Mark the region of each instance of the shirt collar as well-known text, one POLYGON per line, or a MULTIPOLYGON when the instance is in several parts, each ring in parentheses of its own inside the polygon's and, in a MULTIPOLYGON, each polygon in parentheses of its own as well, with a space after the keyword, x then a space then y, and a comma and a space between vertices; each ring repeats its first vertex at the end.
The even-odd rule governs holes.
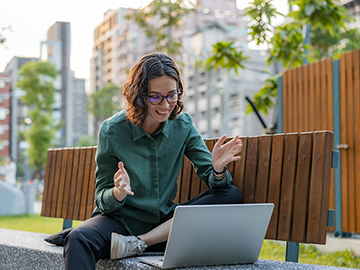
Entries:
MULTIPOLYGON (((147 136, 147 135, 143 129, 142 128, 142 127, 132 124, 133 141, 136 141, 145 136, 147 136)), ((158 131, 157 131, 152 135, 155 135, 161 133, 166 137, 168 138, 169 136, 170 125, 170 121, 169 119, 162 123, 158 131)))

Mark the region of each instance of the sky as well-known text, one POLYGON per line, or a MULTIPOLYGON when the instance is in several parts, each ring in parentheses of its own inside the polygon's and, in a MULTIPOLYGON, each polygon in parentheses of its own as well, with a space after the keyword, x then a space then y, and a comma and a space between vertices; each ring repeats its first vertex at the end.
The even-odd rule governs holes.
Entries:
MULTIPOLYGON (((15 56, 22 57, 40 57, 40 42, 46 40, 46 35, 49 28, 57 21, 65 21, 71 23, 71 44, 70 67, 75 73, 75 77, 88 79, 90 75, 90 61, 93 43, 93 31, 96 26, 102 22, 104 13, 109 9, 116 9, 120 7, 131 8, 139 8, 148 4, 151 0, 60 0, 3 0, 0 6, 0 32, 3 27, 11 26, 11 31, 6 30, 1 32, 6 39, 5 46, 0 46, 0 72, 3 72, 7 63, 15 56)), ((287 0, 274 0, 273 3, 279 8, 281 12, 286 12, 286 4, 287 0)), ((237 0, 238 8, 243 8, 249 0, 237 0)))

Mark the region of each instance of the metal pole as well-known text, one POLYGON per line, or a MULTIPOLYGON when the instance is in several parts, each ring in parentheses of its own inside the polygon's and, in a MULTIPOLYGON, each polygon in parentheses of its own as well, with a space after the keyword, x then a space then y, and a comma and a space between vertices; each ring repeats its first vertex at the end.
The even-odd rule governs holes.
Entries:
MULTIPOLYGON (((334 149, 336 149, 336 146, 341 144, 340 119, 340 60, 334 60, 333 63, 333 108, 334 114, 333 112, 334 130, 334 149)), ((338 161, 338 167, 334 169, 334 188, 335 210, 335 236, 343 236, 342 227, 342 201, 341 178, 341 150, 340 153, 340 157, 338 161)))

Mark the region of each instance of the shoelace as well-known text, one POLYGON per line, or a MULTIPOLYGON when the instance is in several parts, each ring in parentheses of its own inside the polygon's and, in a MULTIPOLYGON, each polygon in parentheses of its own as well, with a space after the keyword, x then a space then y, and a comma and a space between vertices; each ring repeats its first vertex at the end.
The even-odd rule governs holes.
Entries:
POLYGON ((130 248, 128 253, 131 253, 136 252, 139 256, 142 253, 145 248, 141 242, 142 241, 135 239, 137 240, 128 239, 128 242, 131 246, 131 248, 130 248))

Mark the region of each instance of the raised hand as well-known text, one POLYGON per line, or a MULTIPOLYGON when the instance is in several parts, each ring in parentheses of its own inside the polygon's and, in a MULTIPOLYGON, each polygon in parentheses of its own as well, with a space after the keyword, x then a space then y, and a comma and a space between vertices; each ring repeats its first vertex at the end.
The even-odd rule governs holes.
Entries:
POLYGON ((114 175, 114 186, 113 193, 115 197, 118 201, 122 201, 126 196, 126 195, 130 195, 133 196, 134 194, 131 189, 130 183, 130 179, 124 167, 124 166, 123 162, 119 162, 118 165, 118 170, 114 175))
POLYGON ((241 157, 236 155, 241 152, 242 148, 243 147, 242 142, 238 135, 236 135, 233 139, 228 142, 224 144, 225 140, 227 139, 227 135, 223 135, 216 143, 213 148, 212 155, 212 164, 215 170, 215 171, 219 172, 223 171, 224 167, 225 166, 229 163, 233 161, 239 160, 241 157))

